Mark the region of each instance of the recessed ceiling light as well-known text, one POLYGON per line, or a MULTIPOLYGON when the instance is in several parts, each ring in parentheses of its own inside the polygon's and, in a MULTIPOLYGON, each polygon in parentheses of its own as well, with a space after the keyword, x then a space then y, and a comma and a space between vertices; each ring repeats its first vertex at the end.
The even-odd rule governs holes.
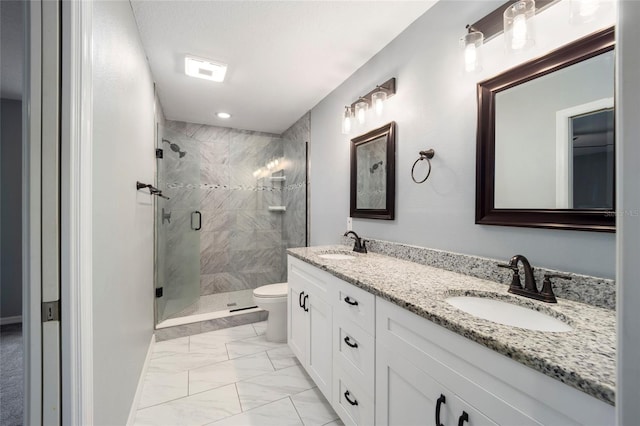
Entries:
POLYGON ((219 112, 215 114, 218 118, 225 119, 229 119, 231 116, 232 115, 226 112, 219 112))
POLYGON ((222 63, 210 61, 209 60, 186 56, 185 59, 185 73, 189 76, 220 82, 224 80, 227 68, 227 65, 222 63))

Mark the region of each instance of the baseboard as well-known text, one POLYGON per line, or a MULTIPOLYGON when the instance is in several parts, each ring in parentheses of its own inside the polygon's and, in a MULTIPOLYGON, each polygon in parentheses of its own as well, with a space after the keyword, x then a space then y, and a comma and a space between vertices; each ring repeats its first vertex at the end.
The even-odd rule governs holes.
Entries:
POLYGON ((22 323, 22 316, 13 316, 9 317, 6 317, 0 318, 0 325, 7 325, 11 324, 22 323))
POLYGON ((155 339, 155 334, 153 334, 151 338, 148 350, 146 357, 139 379, 136 391, 130 410, 129 416, 127 422, 127 426, 130 426, 134 424, 135 419, 140 400, 143 390, 144 385, 144 381, 146 374, 151 358, 156 340, 155 339))

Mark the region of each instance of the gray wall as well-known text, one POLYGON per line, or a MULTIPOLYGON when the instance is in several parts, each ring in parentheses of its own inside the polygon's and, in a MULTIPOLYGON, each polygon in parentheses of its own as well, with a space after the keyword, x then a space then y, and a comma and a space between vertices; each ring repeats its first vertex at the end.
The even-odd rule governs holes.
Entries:
POLYGON ((1 129, 0 140, 0 157, 1 161, 0 170, 0 208, 1 212, 0 233, 0 250, 1 254, 0 273, 0 317, 4 318, 22 315, 22 267, 21 263, 22 245, 21 227, 22 215, 21 207, 22 177, 22 101, 2 99, 0 106, 0 125, 1 129))
POLYGON ((121 425, 126 423, 153 331, 153 203, 151 197, 135 189, 136 181, 153 182, 155 169, 154 146, 154 102, 153 83, 129 2, 98 1, 94 3, 93 20, 93 247, 94 396, 95 425, 121 425))
POLYGON ((640 170, 638 166, 640 159, 640 121, 637 116, 640 109, 640 85, 637 77, 640 54, 637 43, 640 38, 640 29, 637 24, 640 19, 640 2, 624 0, 620 4, 618 30, 618 49, 617 78, 618 92, 617 141, 619 148, 616 153, 618 162, 617 181, 619 208, 618 225, 621 232, 618 233, 618 246, 619 253, 617 269, 618 295, 617 309, 618 313, 618 383, 616 391, 617 425, 632 425, 637 423, 640 416, 640 406, 637 399, 640 394, 640 367, 638 361, 640 350, 640 308, 640 286, 638 280, 638 260, 640 256, 640 193, 637 186, 640 181, 640 170))
MULTIPOLYGON (((315 107, 311 110, 311 245, 336 243, 345 230, 349 209, 349 138, 392 120, 397 121, 396 186, 396 221, 353 219, 353 229, 363 236, 470 254, 506 259, 517 253, 526 254, 533 264, 555 269, 608 277, 614 277, 615 253, 615 234, 485 226, 474 225, 476 150, 476 83, 513 65, 514 58, 505 58, 501 44, 493 41, 495 54, 485 50, 485 72, 477 76, 466 76, 460 72, 462 57, 457 41, 464 33, 466 24, 474 22, 504 2, 498 1, 452 1, 442 0, 435 5, 315 107), (383 122, 371 122, 367 129, 360 129, 350 137, 341 134, 340 115, 346 105, 390 77, 397 77, 398 93, 388 100, 383 122), (410 180, 410 169, 420 150, 435 148, 432 175, 425 184, 417 185, 410 180)), ((545 32, 537 35, 562 41, 565 35, 559 36, 545 28, 545 32)), ((563 24, 570 36, 580 28, 563 24)), ((552 9, 563 7, 561 3, 538 16, 552 13, 552 9)), ((532 55, 544 53, 536 50, 532 55)))

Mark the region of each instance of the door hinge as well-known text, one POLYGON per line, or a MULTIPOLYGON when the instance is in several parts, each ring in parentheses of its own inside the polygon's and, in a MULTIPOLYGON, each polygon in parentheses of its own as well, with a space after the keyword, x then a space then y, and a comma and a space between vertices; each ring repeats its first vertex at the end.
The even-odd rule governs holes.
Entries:
POLYGON ((56 321, 60 321, 60 302, 58 299, 57 301, 45 302, 42 303, 42 322, 56 321))
POLYGON ((163 296, 163 287, 159 287, 155 289, 155 294, 156 298, 159 298, 163 296))
POLYGON ((155 155, 157 159, 162 159, 163 157, 163 149, 156 149, 155 151, 155 155))

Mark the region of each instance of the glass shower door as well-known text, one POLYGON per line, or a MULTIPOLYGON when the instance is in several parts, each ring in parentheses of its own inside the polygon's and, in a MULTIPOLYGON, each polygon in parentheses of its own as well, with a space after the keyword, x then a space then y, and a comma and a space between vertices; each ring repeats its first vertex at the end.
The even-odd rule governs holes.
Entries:
POLYGON ((181 132, 166 127, 158 126, 157 148, 162 150, 161 158, 157 158, 157 186, 169 200, 157 197, 156 208, 156 319, 158 323, 172 316, 197 302, 200 294, 200 231, 202 220, 199 210, 200 198, 200 159, 198 142, 181 132))

